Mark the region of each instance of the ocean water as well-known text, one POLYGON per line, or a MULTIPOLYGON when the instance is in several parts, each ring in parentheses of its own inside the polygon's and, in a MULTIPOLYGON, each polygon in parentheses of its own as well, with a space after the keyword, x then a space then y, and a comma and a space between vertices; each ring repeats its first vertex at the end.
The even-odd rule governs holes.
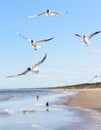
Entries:
MULTIPOLYGON (((82 122, 86 121, 85 120, 80 114, 79 112, 74 109, 72 109, 68 107, 54 105, 54 102, 61 100, 59 98, 63 96, 77 94, 73 92, 60 92, 55 90, 41 89, 14 89, 12 90, 0 90, 0 130, 91 130, 86 128, 91 126, 87 125, 89 126, 85 126, 82 122), (49 105, 47 108, 46 104, 48 101, 49 105), (39 96, 39 98, 36 97, 39 96)), ((94 130, 96 130, 93 126, 94 130)), ((88 122, 91 123, 93 122, 88 122)), ((96 129, 99 130, 101 129, 96 129)))

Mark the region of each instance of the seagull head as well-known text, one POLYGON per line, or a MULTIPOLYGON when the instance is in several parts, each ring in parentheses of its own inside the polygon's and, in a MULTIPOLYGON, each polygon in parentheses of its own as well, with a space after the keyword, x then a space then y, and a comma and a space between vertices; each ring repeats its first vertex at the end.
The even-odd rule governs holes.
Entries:
POLYGON ((83 39, 84 38, 87 36, 83 35, 83 39))
POLYGON ((29 67, 26 69, 29 71, 32 69, 29 67))
POLYGON ((35 41, 31 40, 31 44, 32 43, 35 41))
POLYGON ((49 8, 47 11, 48 12, 50 12, 49 8))

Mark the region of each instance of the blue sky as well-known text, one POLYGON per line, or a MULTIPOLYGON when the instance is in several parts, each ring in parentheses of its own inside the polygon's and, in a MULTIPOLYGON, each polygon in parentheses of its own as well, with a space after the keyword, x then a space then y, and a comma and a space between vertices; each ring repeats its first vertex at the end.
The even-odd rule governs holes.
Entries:
POLYGON ((96 31, 101 30, 101 19, 100 15, 101 9, 100 4, 101 6, 101 1, 99 0, 94 1, 90 0, 86 0, 81 2, 81 0, 76 1, 72 0, 53 0, 55 1, 50 0, 46 1, 47 0, 8 0, 10 1, 4 0, 0 0, 0 32, 1 36, 0 41, 1 49, 0 54, 1 52, 0 58, 1 62, 0 73, 0 88, 24 88, 29 87, 27 88, 46 87, 51 87, 65 85, 75 84, 89 82, 94 82, 101 81, 100 77, 92 81, 91 80, 92 77, 97 74, 101 74, 101 35, 100 33, 91 39, 91 44, 87 47, 82 44, 82 40, 74 35, 76 33, 83 35, 83 34, 88 35, 96 31), (30 73, 24 76, 18 77, 11 79, 7 79, 6 76, 10 75, 14 75, 24 71, 27 67, 31 67, 40 60, 42 59, 45 53, 47 53, 47 58, 45 62, 40 66, 40 72, 38 75, 30 73), (34 40, 38 40, 46 38, 55 37, 53 40, 46 43, 42 43, 41 47, 38 51, 34 51, 31 45, 22 38, 16 35, 16 31, 18 31, 22 34, 34 40), (30 15, 33 15, 47 10, 48 9, 54 11, 61 12, 61 15, 57 16, 49 17, 43 15, 32 19, 26 18, 30 15))

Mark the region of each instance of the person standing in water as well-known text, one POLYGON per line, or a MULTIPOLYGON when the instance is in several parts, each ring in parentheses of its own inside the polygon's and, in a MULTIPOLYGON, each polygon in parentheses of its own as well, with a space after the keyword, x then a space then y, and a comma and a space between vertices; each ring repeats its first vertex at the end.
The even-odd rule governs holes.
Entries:
POLYGON ((37 101, 39 101, 39 95, 37 95, 37 101))
POLYGON ((49 103, 47 101, 46 106, 46 111, 49 111, 49 103))

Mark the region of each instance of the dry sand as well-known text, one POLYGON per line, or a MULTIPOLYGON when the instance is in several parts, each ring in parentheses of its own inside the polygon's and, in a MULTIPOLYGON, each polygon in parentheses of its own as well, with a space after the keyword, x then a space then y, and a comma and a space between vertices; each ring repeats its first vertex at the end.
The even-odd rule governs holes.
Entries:
POLYGON ((79 107, 93 109, 100 111, 101 111, 101 89, 99 88, 95 88, 93 89, 67 89, 64 91, 68 91, 79 92, 75 95, 67 97, 69 96, 67 96, 62 99, 64 99, 62 103, 65 105, 71 106, 74 107, 79 107))

